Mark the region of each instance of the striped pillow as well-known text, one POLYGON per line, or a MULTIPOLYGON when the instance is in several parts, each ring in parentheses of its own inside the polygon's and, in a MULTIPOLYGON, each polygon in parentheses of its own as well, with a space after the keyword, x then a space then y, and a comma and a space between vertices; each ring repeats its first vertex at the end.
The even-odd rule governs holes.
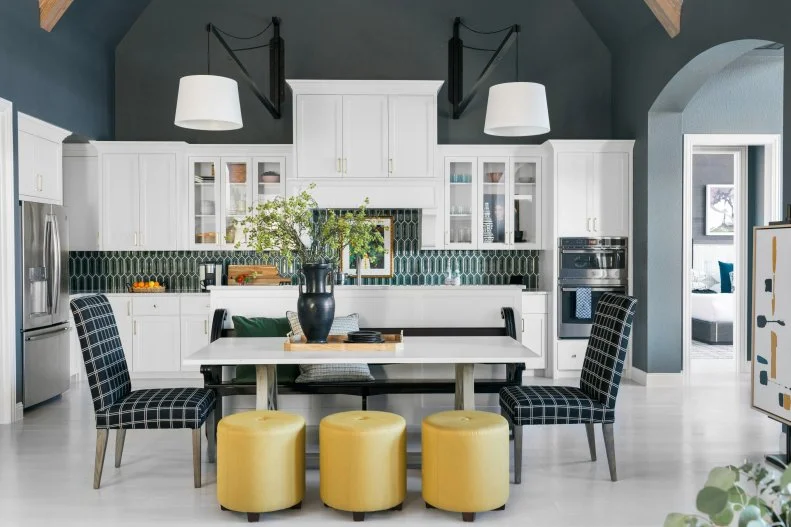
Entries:
MULTIPOLYGON (((367 364, 320 364, 318 365, 300 365, 300 374, 295 381, 297 383, 326 382, 374 381, 367 364)), ((359 330, 359 316, 357 312, 343 317, 335 318, 330 331, 330 335, 344 335, 350 332, 359 330)), ((303 336, 303 332, 296 312, 288 311, 286 314, 293 334, 297 336, 303 336)))

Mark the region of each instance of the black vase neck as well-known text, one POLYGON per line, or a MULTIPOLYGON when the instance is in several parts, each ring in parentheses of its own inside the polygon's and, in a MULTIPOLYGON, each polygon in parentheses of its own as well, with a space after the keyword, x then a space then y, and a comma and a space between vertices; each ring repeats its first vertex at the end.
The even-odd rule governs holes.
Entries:
POLYGON ((324 263, 318 264, 304 264, 302 267, 302 272, 305 278, 305 293, 325 293, 327 290, 327 278, 331 270, 331 265, 324 263))

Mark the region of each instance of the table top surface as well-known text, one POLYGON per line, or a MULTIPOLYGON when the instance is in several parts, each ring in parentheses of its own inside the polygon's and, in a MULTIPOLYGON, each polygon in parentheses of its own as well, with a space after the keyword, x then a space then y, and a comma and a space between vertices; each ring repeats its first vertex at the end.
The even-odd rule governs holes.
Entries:
POLYGON ((478 337, 404 337, 403 350, 393 352, 385 351, 352 352, 342 351, 287 351, 283 350, 284 338, 220 338, 182 360, 184 366, 209 365, 228 365, 327 364, 341 363, 448 364, 492 363, 520 363, 540 356, 512 338, 505 336, 482 336, 478 337))

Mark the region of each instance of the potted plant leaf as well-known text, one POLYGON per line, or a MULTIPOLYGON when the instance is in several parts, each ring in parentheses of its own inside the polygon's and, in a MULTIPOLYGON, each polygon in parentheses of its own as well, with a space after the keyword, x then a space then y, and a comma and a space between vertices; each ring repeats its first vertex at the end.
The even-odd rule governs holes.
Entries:
POLYGON ((327 291, 327 278, 332 270, 331 262, 337 262, 346 246, 355 251, 362 247, 381 246, 383 251, 383 238, 366 219, 368 199, 354 211, 344 213, 328 212, 325 220, 319 222, 318 206, 310 191, 316 186, 312 184, 308 189, 289 197, 279 197, 257 204, 240 223, 250 247, 261 255, 276 250, 290 263, 296 263, 300 266, 299 279, 299 297, 297 309, 300 324, 308 342, 326 342, 334 317, 335 304, 333 281, 327 291))

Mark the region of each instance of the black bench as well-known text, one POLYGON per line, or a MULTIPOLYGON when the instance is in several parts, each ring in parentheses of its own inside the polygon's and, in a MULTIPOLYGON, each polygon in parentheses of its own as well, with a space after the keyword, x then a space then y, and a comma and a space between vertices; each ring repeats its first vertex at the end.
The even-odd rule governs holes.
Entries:
MULTIPOLYGON (((375 378, 375 381, 335 382, 320 382, 302 383, 278 381, 276 394, 330 394, 359 396, 362 400, 361 406, 363 410, 367 409, 367 397, 390 394, 426 394, 455 393, 455 379, 395 379, 375 378)), ((500 327, 411 328, 366 328, 388 333, 396 333, 403 331, 404 336, 509 336, 517 340, 516 324, 513 309, 505 306, 500 312, 505 324, 500 327)), ((201 366, 201 372, 204 378, 204 387, 215 390, 217 397, 217 415, 222 416, 222 397, 230 395, 256 395, 256 382, 222 381, 222 366, 201 366)), ((475 393, 497 393, 505 386, 522 384, 522 374, 525 368, 523 364, 507 364, 504 379, 475 379, 475 393)), ((234 330, 224 329, 228 314, 226 309, 219 309, 214 312, 211 331, 211 342, 221 338, 234 336, 234 330)))

